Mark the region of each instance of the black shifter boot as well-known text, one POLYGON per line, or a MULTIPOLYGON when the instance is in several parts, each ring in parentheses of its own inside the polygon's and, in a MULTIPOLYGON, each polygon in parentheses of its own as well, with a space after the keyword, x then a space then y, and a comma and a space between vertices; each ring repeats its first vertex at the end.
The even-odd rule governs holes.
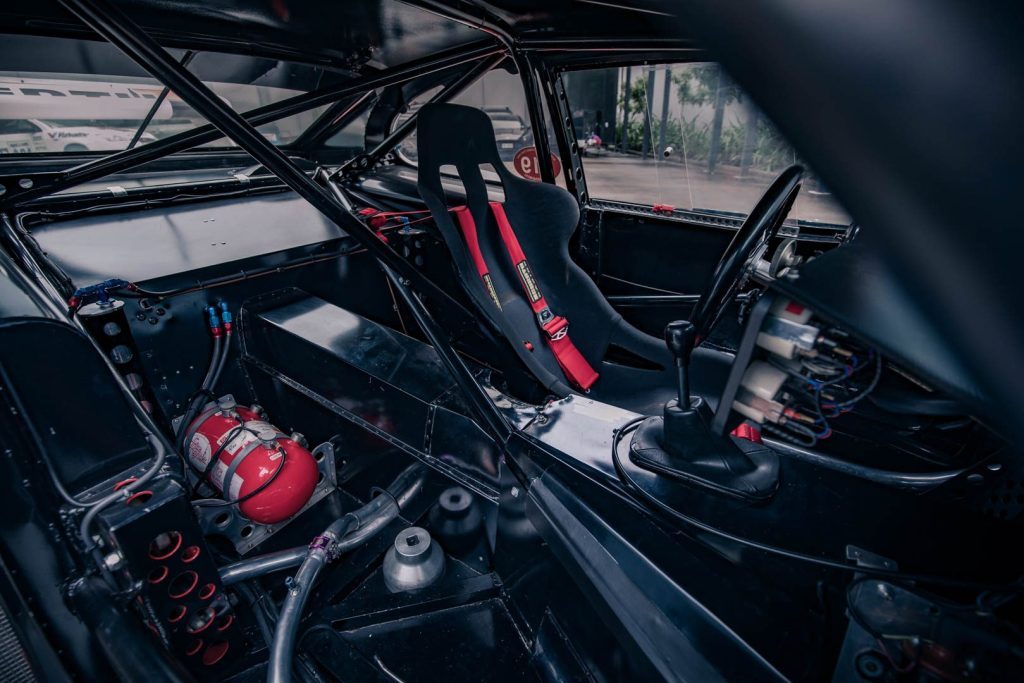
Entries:
POLYGON ((732 436, 723 436, 713 433, 709 427, 711 416, 708 405, 699 398, 690 398, 690 411, 679 409, 679 401, 674 399, 665 404, 665 417, 647 419, 637 429, 630 444, 630 459, 639 467, 716 490, 720 493, 748 500, 762 501, 771 497, 778 485, 778 455, 763 444, 732 436))
MULTIPOLYGON (((690 401, 690 409, 681 409, 677 399, 669 400, 664 407, 662 423, 662 433, 659 439, 661 447, 675 456, 694 463, 704 462, 704 458, 718 451, 729 451, 724 446, 725 437, 715 437, 708 427, 712 417, 706 403, 699 397, 692 397, 690 401)), ((704 464, 714 465, 714 462, 704 464)))
POLYGON ((635 433, 630 446, 630 459, 636 466, 748 500, 763 500, 769 498, 778 487, 779 456, 765 446, 743 439, 715 434, 710 427, 712 416, 705 402, 698 397, 691 397, 689 386, 689 361, 698 341, 696 327, 687 320, 670 322, 665 329, 665 341, 678 369, 678 398, 666 402, 663 417, 652 417, 643 422, 635 433))
POLYGON ((630 444, 630 458, 637 466, 732 496, 758 501, 770 498, 778 487, 778 455, 762 444, 730 436, 715 435, 709 428, 710 415, 700 398, 691 399, 691 410, 681 410, 676 399, 666 403, 664 417, 653 417, 640 424, 630 444))

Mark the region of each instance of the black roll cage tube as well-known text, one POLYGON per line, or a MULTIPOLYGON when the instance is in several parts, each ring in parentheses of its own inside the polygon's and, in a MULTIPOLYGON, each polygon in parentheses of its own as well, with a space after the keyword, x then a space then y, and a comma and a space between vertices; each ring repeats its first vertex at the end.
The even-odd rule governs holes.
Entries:
MULTIPOLYGON (((426 75, 499 54, 512 60, 522 79, 537 149, 539 169, 544 182, 555 183, 550 142, 547 138, 542 98, 546 101, 563 162, 567 185, 573 190, 573 166, 564 163, 575 139, 563 124, 566 107, 560 107, 550 91, 557 87, 560 74, 581 58, 606 65, 639 64, 654 61, 685 61, 702 51, 685 40, 645 38, 558 38, 515 37, 506 23, 479 7, 480 17, 437 0, 398 0, 404 3, 482 32, 492 37, 437 53, 247 111, 241 114, 254 128, 325 105, 330 106, 294 143, 281 149, 308 154, 310 144, 349 122, 353 110, 370 99, 372 90, 408 82, 426 75)), ((0 200, 0 209, 10 209, 100 178, 125 171, 214 141, 224 136, 211 123, 141 146, 136 146, 55 172, 11 174, 11 180, 27 181, 10 184, 0 200)), ((586 203, 586 194, 576 191, 577 197, 586 203)), ((402 131, 411 133, 412 123, 402 131)))
POLYGON ((576 164, 562 164, 567 185, 583 204, 587 199, 585 189, 579 190, 574 179, 580 161, 572 150, 575 138, 571 133, 571 116, 566 121, 567 103, 560 107, 553 91, 560 72, 548 64, 548 57, 584 55, 591 61, 595 53, 606 54, 611 61, 629 61, 646 62, 652 52, 674 56, 699 52, 690 42, 669 38, 561 38, 554 40, 543 38, 518 37, 508 24, 485 9, 478 6, 478 14, 454 7, 443 0, 399 0, 404 3, 488 34, 504 46, 513 60, 523 83, 542 182, 555 184, 551 147, 547 135, 543 103, 546 102, 562 160, 569 160, 573 154, 576 164))
POLYGON ((364 107, 371 106, 376 97, 375 90, 367 90, 361 94, 352 98, 335 102, 288 146, 289 150, 295 149, 304 151, 308 153, 312 146, 329 138, 333 133, 347 125, 354 116, 363 111, 364 107))
POLYGON ((589 63, 600 62, 606 65, 645 64, 651 59, 669 61, 687 61, 704 53, 690 41, 671 38, 560 38, 556 40, 532 37, 518 37, 508 24, 482 7, 476 7, 477 13, 454 7, 443 0, 399 0, 405 4, 413 6, 488 34, 505 47, 515 64, 523 83, 542 182, 555 184, 553 156, 547 133, 543 102, 547 105, 561 160, 566 185, 582 206, 589 200, 579 154, 575 146, 575 133, 569 107, 560 76, 567 67, 582 58, 589 63))
POLYGON ((513 60, 523 83, 531 126, 534 133, 534 144, 537 152, 538 164, 542 182, 554 184, 555 180, 547 132, 535 66, 529 57, 521 48, 510 27, 500 20, 488 14, 477 16, 437 0, 399 0, 402 2, 491 35, 504 47, 513 60))

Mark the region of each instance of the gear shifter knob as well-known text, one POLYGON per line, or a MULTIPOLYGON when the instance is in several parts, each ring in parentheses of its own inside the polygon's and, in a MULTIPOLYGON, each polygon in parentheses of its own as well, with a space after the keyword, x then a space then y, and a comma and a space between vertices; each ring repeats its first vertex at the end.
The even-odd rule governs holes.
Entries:
POLYGON ((696 328, 690 321, 681 320, 668 323, 665 329, 665 338, 668 349, 674 357, 678 372, 678 404, 680 409, 687 411, 690 407, 689 374, 688 369, 691 354, 696 342, 696 328))
POLYGON ((665 329, 665 339, 669 350, 675 358, 677 366, 681 367, 688 366, 690 357, 696 341, 696 329, 694 324, 685 320, 669 322, 665 329))

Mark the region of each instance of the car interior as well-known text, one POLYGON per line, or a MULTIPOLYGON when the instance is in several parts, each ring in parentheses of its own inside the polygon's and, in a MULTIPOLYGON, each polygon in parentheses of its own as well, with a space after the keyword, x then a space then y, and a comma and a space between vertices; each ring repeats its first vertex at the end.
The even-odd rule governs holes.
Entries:
MULTIPOLYGON (((916 259, 922 245, 884 227, 847 174, 862 159, 821 155, 764 91, 728 31, 754 45, 757 11, 741 20, 713 3, 372 0, 359 3, 131 0, 14 0, 0 10, 0 465, 0 681, 310 681, 1011 681, 1024 674, 1023 586, 1013 552, 1024 507, 1024 465, 1013 438, 1018 415, 1007 388, 976 359, 944 324, 960 310, 896 256, 902 238, 916 259), (18 121, 51 120, 58 144, 14 140, 18 121)), ((910 222, 910 203, 887 206, 910 222)))

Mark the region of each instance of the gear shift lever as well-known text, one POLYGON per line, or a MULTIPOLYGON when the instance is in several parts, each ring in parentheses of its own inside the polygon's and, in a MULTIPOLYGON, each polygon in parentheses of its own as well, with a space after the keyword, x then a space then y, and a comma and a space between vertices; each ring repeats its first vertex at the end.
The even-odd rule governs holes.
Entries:
POLYGON ((710 411, 704 399, 690 394, 691 358, 697 343, 695 325, 687 320, 670 322, 665 328, 665 341, 677 367, 678 397, 665 403, 663 416, 650 418, 641 424, 634 435, 630 448, 630 458, 636 465, 664 475, 685 480, 723 493, 760 501, 772 495, 778 484, 778 457, 762 445, 745 440, 714 434, 710 427, 710 411))
POLYGON ((692 353, 696 343, 696 327, 689 321, 681 320, 672 322, 666 326, 664 336, 669 350, 674 356, 678 374, 678 405, 684 410, 688 410, 690 406, 689 366, 692 353))

